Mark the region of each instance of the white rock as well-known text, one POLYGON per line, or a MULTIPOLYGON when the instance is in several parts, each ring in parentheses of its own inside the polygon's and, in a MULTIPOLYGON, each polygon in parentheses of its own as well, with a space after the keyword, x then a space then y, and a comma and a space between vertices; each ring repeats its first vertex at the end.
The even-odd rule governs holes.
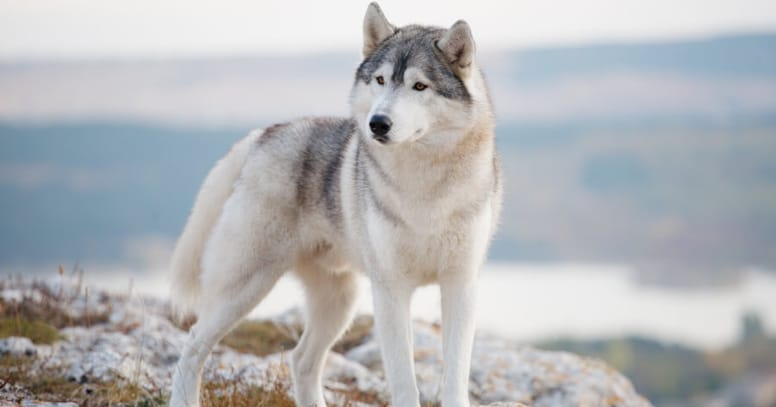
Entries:
MULTIPOLYGON (((175 365, 188 334, 168 321, 169 307, 165 302, 136 298, 102 297, 97 293, 90 293, 88 301, 79 286, 62 285, 62 290, 73 295, 65 304, 65 311, 71 315, 98 310, 109 311, 108 323, 85 327, 73 327, 60 330, 65 339, 50 346, 36 346, 27 338, 7 338, 0 341, 0 354, 35 355, 49 365, 61 367, 65 374, 79 381, 127 380, 151 390, 168 391, 175 365)), ((473 401, 492 407, 515 407, 524 404, 537 407, 552 406, 595 406, 599 405, 650 406, 649 402, 637 394, 626 378, 600 361, 562 352, 549 352, 526 347, 517 347, 505 341, 479 337, 474 346, 470 387, 473 401)), ((328 357, 324 373, 325 396, 333 404, 342 404, 345 393, 356 391, 369 395, 382 404, 389 399, 383 374, 379 345, 371 335, 364 343, 350 350, 343 356, 332 352, 328 357)), ((290 389, 289 351, 262 357, 240 353, 218 345, 206 363, 204 380, 234 381, 243 385, 269 388, 278 382, 290 389)), ((442 354, 439 328, 432 324, 417 322, 413 326, 417 381, 423 403, 439 400, 442 371, 442 354)), ((43 298, 32 286, 8 287, 0 293, 1 298, 43 298)), ((293 310, 272 319, 293 332, 303 320, 300 311, 293 310)), ((58 404, 31 404, 37 402, 28 400, 24 406, 54 406, 58 404)), ((52 289, 59 289, 60 285, 54 284, 52 289)), ((59 404, 70 407, 72 403, 59 404)))
POLYGON ((8 355, 18 357, 24 356, 31 357, 37 355, 37 349, 31 340, 25 337, 9 337, 4 339, 0 339, 0 356, 6 356, 8 355))
POLYGON ((348 383, 351 387, 363 392, 371 392, 381 394, 386 394, 387 389, 383 378, 360 364, 350 360, 339 354, 330 352, 325 368, 325 377, 327 381, 332 383, 339 382, 343 382, 348 383))
POLYGON ((648 401, 636 393, 629 381, 621 374, 600 361, 563 352, 549 352, 526 347, 513 350, 500 341, 483 340, 476 343, 473 355, 472 378, 472 388, 476 389, 479 400, 484 403, 503 401, 511 401, 520 402, 534 406, 605 405, 650 406, 648 401))
POLYGON ((349 350, 345 355, 347 359, 351 360, 371 369, 380 369, 382 364, 379 344, 375 341, 369 341, 349 350))

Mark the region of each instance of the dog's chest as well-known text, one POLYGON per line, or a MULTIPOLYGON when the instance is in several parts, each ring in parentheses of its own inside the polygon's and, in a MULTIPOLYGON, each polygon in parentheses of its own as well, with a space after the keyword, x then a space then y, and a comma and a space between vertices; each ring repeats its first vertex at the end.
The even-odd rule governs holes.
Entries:
POLYGON ((442 271, 469 266, 479 255, 479 242, 488 242, 491 224, 488 210, 492 197, 489 167, 469 158, 468 166, 461 163, 447 166, 437 163, 411 163, 371 159, 362 151, 360 156, 355 146, 350 150, 342 176, 345 228, 346 239, 351 257, 359 259, 365 269, 381 268, 380 273, 399 273, 406 276, 413 275, 423 280, 442 271))
POLYGON ((367 216, 366 233, 360 243, 364 251, 370 254, 371 261, 368 267, 377 268, 379 273, 389 273, 414 279, 423 284, 438 280, 445 273, 453 273, 474 263, 473 259, 479 256, 479 242, 488 240, 489 229, 485 223, 485 216, 475 216, 464 221, 450 222, 427 228, 411 228, 391 223, 378 216, 367 216))

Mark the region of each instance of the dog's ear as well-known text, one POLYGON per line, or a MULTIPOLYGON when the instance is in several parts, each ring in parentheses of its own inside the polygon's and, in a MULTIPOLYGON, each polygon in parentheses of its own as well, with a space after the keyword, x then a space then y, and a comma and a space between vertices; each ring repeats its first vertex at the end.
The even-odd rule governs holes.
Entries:
POLYGON ((467 78, 471 72, 471 67, 475 52, 475 45, 469 25, 464 20, 459 20, 448 29, 441 39, 437 41, 436 46, 440 50, 452 67, 455 73, 461 78, 467 78))
POLYGON ((395 32, 396 28, 391 24, 387 20, 379 6, 376 2, 372 2, 368 6, 364 20, 363 27, 364 36, 363 53, 364 59, 376 49, 378 45, 395 32))

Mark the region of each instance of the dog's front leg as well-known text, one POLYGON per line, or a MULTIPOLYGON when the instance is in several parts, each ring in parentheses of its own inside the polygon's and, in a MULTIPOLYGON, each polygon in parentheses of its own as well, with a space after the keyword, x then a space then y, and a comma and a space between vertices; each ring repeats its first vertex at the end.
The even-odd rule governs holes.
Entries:
POLYGON ((410 314, 410 302, 414 287, 402 285, 398 286, 383 282, 373 281, 372 287, 374 306, 376 331, 380 342, 384 370, 390 388, 393 407, 419 407, 419 394, 415 378, 412 332, 410 314))
POLYGON ((476 289, 474 276, 470 274, 465 276, 457 276, 440 281, 440 289, 442 305, 442 318, 444 369, 442 388, 442 407, 469 407, 468 387, 472 352, 475 330, 475 301, 476 289))

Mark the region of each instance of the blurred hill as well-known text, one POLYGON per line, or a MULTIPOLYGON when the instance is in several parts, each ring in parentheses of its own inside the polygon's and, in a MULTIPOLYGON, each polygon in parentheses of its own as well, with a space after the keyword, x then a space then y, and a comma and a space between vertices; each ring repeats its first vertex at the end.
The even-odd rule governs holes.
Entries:
MULTIPOLYGON (((488 77, 500 119, 504 122, 615 121, 648 120, 711 123, 731 122, 736 120, 773 118, 776 104, 776 34, 753 34, 680 42, 617 44, 481 53, 479 60, 488 77)), ((347 114, 347 100, 359 54, 356 49, 352 54, 323 54, 299 56, 250 56, 216 59, 38 62, 0 63, 0 119, 7 121, 91 121, 149 122, 182 125, 253 126, 262 122, 309 114, 347 114)))
MULTIPOLYGON (((776 34, 757 34, 678 42, 599 45, 483 54, 481 59, 499 112, 498 139, 503 157, 507 192, 502 227, 491 254, 497 259, 620 262, 640 266, 644 280, 696 283, 723 281, 745 265, 776 269, 776 34)), ((19 265, 92 259, 123 261, 141 259, 173 239, 182 227, 198 185, 215 160, 251 128, 307 114, 347 114, 348 94, 358 56, 327 53, 308 56, 244 57, 213 60, 177 60, 2 63, 0 71, 0 265, 19 265)))
POLYGON ((563 339, 548 341, 537 344, 542 348, 568 351, 603 359, 628 376, 636 388, 658 406, 673 407, 718 406, 773 406, 776 401, 776 338, 768 336, 758 315, 749 312, 741 317, 741 330, 738 342, 723 350, 702 351, 674 344, 668 344, 640 337, 636 337, 582 341, 563 339))

